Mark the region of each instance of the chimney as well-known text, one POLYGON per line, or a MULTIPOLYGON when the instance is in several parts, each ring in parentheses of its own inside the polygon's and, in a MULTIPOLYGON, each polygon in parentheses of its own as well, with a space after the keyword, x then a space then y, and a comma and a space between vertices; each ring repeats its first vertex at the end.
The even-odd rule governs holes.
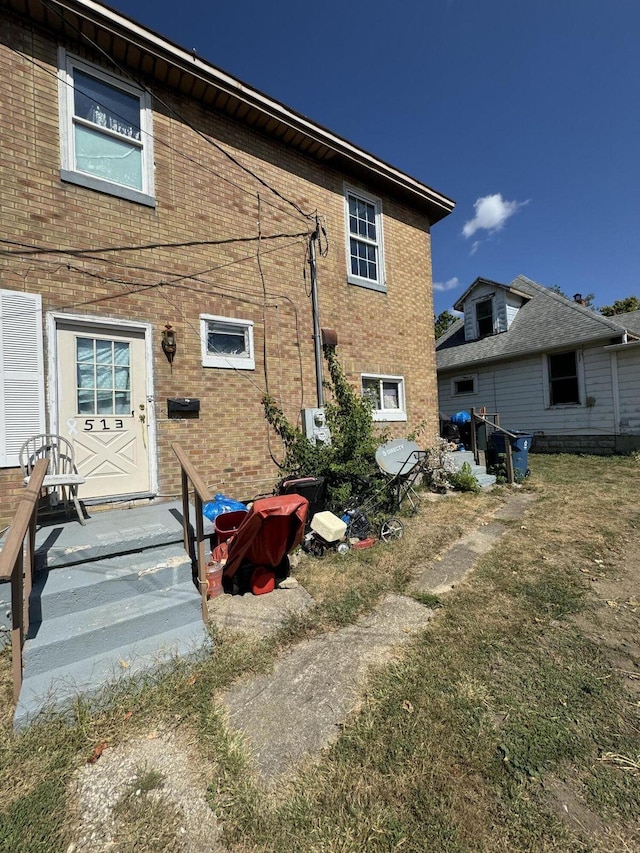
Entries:
POLYGON ((585 306, 585 301, 583 298, 581 293, 577 293, 573 295, 573 299, 577 304, 585 306))

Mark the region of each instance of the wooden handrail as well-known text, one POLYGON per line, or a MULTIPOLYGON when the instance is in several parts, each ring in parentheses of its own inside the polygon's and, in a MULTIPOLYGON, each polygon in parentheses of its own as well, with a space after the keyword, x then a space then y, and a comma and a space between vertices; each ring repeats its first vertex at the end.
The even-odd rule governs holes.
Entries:
MULTIPOLYGON (((471 408, 471 412, 472 422, 471 426, 472 448, 474 454, 474 458, 477 465, 479 458, 476 435, 476 423, 479 422, 492 427, 494 431, 498 431, 510 439, 514 439, 518 436, 500 426, 499 421, 500 417, 498 413, 493 413, 493 421, 486 417, 477 414, 474 408, 471 408)), ((513 484, 515 481, 515 474, 513 465, 512 450, 510 441, 505 440, 505 460, 507 480, 508 484, 513 484)))
POLYGON ((517 435, 503 428, 498 424, 482 416, 478 415, 474 413, 473 416, 475 420, 484 423, 493 427, 495 431, 503 433, 507 436, 511 438, 517 438, 517 435))
POLYGON ((22 650, 26 633, 29 627, 29 600, 31 592, 35 560, 35 531, 37 519, 38 504, 43 482, 49 463, 49 459, 41 459, 35 464, 25 492, 20 502, 0 555, 0 580, 11 580, 11 605, 12 621, 11 636, 13 692, 14 702, 18 701, 21 688, 23 671, 22 650), (26 562, 24 551, 26 537, 26 562))
POLYGON ((181 484, 183 527, 183 539, 185 549, 197 566, 199 590, 202 602, 202 616, 205 623, 209 621, 207 602, 207 587, 204 527, 203 504, 213 499, 211 492, 202 478, 195 469, 181 445, 177 442, 172 442, 171 446, 181 466, 181 484), (195 537, 197 550, 197 554, 193 551, 189 527, 189 482, 193 486, 196 529, 195 537))

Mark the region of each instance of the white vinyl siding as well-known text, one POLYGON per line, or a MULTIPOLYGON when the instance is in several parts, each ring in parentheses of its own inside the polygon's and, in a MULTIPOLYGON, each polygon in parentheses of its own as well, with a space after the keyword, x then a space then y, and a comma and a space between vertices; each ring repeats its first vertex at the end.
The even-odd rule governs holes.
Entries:
POLYGON ((152 116, 150 98, 146 91, 121 78, 71 55, 59 48, 59 88, 61 171, 62 179, 105 193, 118 196, 154 207, 152 131, 152 116))
MULTIPOLYGON (((485 406, 488 412, 500 413, 502 427, 533 432, 540 431, 552 435, 615 434, 614 412, 610 358, 602 347, 586 348, 582 356, 582 392, 585 405, 575 405, 549 407, 545 386, 544 365, 547 357, 538 355, 493 365, 481 366, 473 365, 477 375, 476 394, 465 396, 464 401, 452 395, 452 379, 462 374, 458 372, 440 372, 438 378, 439 404, 440 412, 447 418, 459 410, 485 406)), ((637 390, 632 399, 639 399, 637 390)))
POLYGON ((30 436, 45 432, 46 424, 44 394, 43 347, 42 340, 42 309, 40 296, 16 291, 0 290, 0 382, 2 390, 0 397, 0 467, 17 467, 19 463, 19 452, 22 445, 30 436))
POLYGON ((619 394, 619 431, 624 434, 640 434, 640 347, 634 345, 627 350, 619 350, 613 354, 617 360, 617 374, 619 394))

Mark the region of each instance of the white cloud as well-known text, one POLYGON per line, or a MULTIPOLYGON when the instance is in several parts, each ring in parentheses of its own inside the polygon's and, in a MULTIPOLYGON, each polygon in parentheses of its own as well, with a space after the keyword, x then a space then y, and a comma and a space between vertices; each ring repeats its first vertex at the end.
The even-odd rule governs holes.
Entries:
POLYGON ((453 277, 448 280, 444 282, 433 282, 433 288, 435 291, 442 292, 448 291, 457 288, 459 285, 459 280, 457 277, 453 277))
MULTIPOLYGON (((478 198, 474 204, 475 216, 464 224, 462 233, 465 238, 469 238, 479 230, 484 230, 491 234, 502 229, 508 219, 516 213, 519 208, 529 203, 528 202, 506 201, 499 192, 485 197, 478 198)), ((478 246, 477 241, 473 246, 472 253, 476 251, 478 246)))

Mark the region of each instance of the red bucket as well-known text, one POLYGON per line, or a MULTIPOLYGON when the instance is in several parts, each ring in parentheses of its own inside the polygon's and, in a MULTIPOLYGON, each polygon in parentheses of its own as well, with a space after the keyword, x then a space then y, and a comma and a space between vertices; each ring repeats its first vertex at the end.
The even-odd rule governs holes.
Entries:
POLYGON ((247 515, 246 511, 239 510, 218 514, 214 520, 214 527, 218 544, 226 541, 237 532, 240 525, 247 515))

